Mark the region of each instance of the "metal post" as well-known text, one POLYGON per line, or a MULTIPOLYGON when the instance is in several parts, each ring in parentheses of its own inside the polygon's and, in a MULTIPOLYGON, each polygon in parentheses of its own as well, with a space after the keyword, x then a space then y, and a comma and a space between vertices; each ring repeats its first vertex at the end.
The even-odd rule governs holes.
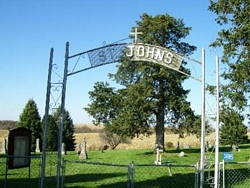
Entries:
POLYGON ((214 184, 214 188, 218 188, 219 184, 219 121, 220 123, 219 114, 219 59, 217 55, 216 58, 216 84, 217 88, 216 97, 216 114, 217 112, 216 119, 216 138, 215 159, 215 169, 214 184))
POLYGON ((60 117, 59 133, 58 136, 58 149, 57 166, 57 188, 60 188, 60 184, 61 170, 61 160, 62 142, 62 137, 63 125, 63 121, 65 105, 66 87, 67 78, 68 66, 69 48, 69 42, 67 42, 66 45, 65 59, 64 66, 64 74, 62 86, 61 106, 60 117))
POLYGON ((195 168, 195 187, 193 188, 198 188, 199 184, 199 164, 197 161, 195 168))
POLYGON ((205 140, 205 50, 206 49, 202 48, 202 85, 202 110, 201 127, 201 145, 200 143, 201 151, 200 168, 200 188, 202 188, 204 183, 204 164, 205 140))
POLYGON ((44 128, 43 139, 42 156, 41 172, 40 183, 40 188, 42 188, 44 187, 43 183, 44 185, 45 168, 46 162, 46 151, 47 137, 48 125, 49 119, 48 121, 49 114, 49 110, 50 96, 51 82, 51 78, 53 62, 53 54, 54 50, 52 47, 50 51, 49 65, 48 74, 47 87, 46 98, 45 115, 44 128))
POLYGON ((223 159, 223 188, 225 188, 225 161, 223 159))

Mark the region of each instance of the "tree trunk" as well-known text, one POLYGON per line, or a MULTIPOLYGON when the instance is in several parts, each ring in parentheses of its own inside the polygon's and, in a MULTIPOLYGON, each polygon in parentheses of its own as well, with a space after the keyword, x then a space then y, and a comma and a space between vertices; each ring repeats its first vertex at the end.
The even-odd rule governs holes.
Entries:
POLYGON ((158 113, 156 115, 156 125, 155 129, 156 135, 156 146, 154 147, 161 149, 159 150, 165 151, 164 142, 164 104, 160 104, 159 106, 158 113))
POLYGON ((165 133, 164 126, 165 108, 164 88, 164 83, 161 81, 160 80, 159 87, 159 94, 158 109, 156 115, 156 125, 155 129, 156 135, 156 146, 154 147, 158 147, 160 150, 165 151, 164 142, 164 131, 165 133))

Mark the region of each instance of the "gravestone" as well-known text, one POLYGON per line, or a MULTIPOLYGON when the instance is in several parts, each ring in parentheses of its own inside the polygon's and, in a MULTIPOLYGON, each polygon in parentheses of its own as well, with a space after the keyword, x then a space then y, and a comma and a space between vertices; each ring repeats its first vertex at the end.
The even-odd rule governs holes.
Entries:
POLYGON ((40 140, 38 137, 36 140, 36 147, 35 151, 36 153, 40 152, 39 142, 40 140))
POLYGON ((184 146, 185 149, 190 149, 190 145, 185 143, 184 146))
POLYGON ((65 143, 62 143, 62 147, 61 154, 64 155, 66 154, 65 150, 66 152, 65 148, 66 150, 65 143))
POLYGON ((86 140, 85 137, 82 143, 82 146, 80 156, 79 154, 79 159, 87 159, 88 158, 86 150, 86 140))
POLYGON ((186 154, 182 151, 181 151, 178 156, 180 157, 184 157, 185 155, 186 154))
POLYGON ((2 154, 6 154, 6 138, 4 138, 2 142, 2 154))
POLYGON ((234 144, 232 146, 232 150, 234 151, 238 151, 238 145, 234 144))

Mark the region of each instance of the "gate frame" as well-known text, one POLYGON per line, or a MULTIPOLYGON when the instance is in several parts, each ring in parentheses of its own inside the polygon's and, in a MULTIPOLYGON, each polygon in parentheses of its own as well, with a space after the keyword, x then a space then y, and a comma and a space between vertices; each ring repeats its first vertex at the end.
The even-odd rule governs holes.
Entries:
MULTIPOLYGON (((61 106, 60 113, 60 121, 58 139, 58 146, 57 169, 57 188, 60 188, 60 181, 62 172, 62 158, 61 154, 62 148, 61 144, 62 140, 63 119, 65 106, 66 91, 67 77, 73 74, 68 72, 68 63, 70 58, 76 57, 84 54, 88 52, 107 47, 107 45, 103 47, 98 48, 84 52, 69 56, 69 42, 67 42, 65 51, 64 70, 63 80, 62 85, 61 106)), ((204 171, 205 149, 205 50, 206 49, 202 48, 202 60, 201 62, 182 55, 175 52, 174 53, 178 55, 194 62, 198 62, 201 66, 201 79, 196 79, 201 82, 201 87, 202 85, 201 91, 202 99, 201 103, 202 108, 201 113, 202 111, 201 126, 201 148, 200 169, 199 167, 200 173, 200 188, 202 188, 204 183, 204 171)), ((45 112, 44 133, 43 138, 46 138, 48 129, 48 122, 50 101, 51 85, 52 85, 51 80, 51 76, 53 64, 53 54, 54 50, 51 48, 49 61, 49 65, 47 85, 46 101, 45 112)), ((47 140, 43 139, 42 163, 41 171, 41 175, 40 188, 43 188, 45 172, 46 150, 47 140)), ((96 67, 96 66, 75 72, 74 74, 96 67)), ((195 78, 190 75, 185 74, 185 75, 195 79, 195 78)), ((166 50, 170 50, 167 47, 166 50)), ((108 63, 114 63, 118 61, 113 62, 108 63)), ((176 70, 179 72, 181 71, 176 70)), ((183 74, 185 73, 180 72, 183 74)), ((175 70, 177 69, 172 69, 175 70)))

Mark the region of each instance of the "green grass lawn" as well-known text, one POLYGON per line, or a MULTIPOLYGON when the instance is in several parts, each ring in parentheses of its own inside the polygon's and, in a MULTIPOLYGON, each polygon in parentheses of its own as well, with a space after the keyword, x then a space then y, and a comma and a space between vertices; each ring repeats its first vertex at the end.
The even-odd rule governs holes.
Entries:
MULTIPOLYGON (((183 187, 184 184, 187 187, 192 187, 194 183, 194 169, 192 168, 176 167, 171 169, 173 173, 173 177, 170 177, 167 168, 154 168, 154 163, 156 156, 152 150, 106 150, 103 154, 99 151, 88 151, 88 158, 87 162, 91 162, 115 164, 120 164, 127 165, 134 161, 136 174, 135 183, 138 187, 153 187, 154 184, 156 188, 157 187, 164 187, 167 179, 169 187, 183 187), (139 166, 142 164, 153 165, 153 166, 149 167, 143 166, 139 166), (175 183, 179 181, 179 184, 175 183)), ((184 149, 178 151, 174 149, 167 149, 167 151, 161 154, 162 162, 164 164, 179 164, 194 165, 200 161, 200 148, 192 148, 190 149, 184 149), (181 151, 185 151, 185 157, 179 157, 178 155, 181 151)), ((245 145, 240 147, 241 148, 240 152, 232 152, 234 156, 234 162, 247 162, 250 154, 250 145, 245 145)), ((234 176, 238 174, 240 182, 245 182, 249 183, 249 180, 243 177, 242 176, 244 170, 245 166, 235 165, 237 166, 227 166, 234 169, 229 172, 233 175, 232 179, 236 179, 234 176), (239 167, 239 171, 235 170, 239 167)), ((98 166, 92 166, 91 169, 96 169, 93 173, 100 170, 99 174, 104 173, 108 173, 111 168, 106 169, 97 165, 98 166)), ((74 153, 69 153, 63 158, 70 160, 78 160, 78 156, 74 153)), ((222 152, 231 152, 229 146, 225 146, 220 148, 220 161, 222 161, 222 152)), ((214 161, 214 152, 209 151, 205 153, 206 158, 210 158, 212 161, 209 162, 214 161)), ((208 170, 205 170, 205 176, 208 176, 208 170)), ((78 172, 77 167, 72 167, 78 172)), ((203 187, 211 187, 208 184, 203 187)), ((114 187, 121 187, 115 184, 114 187)), ((81 165, 76 165, 81 169, 81 165)), ((213 171, 209 174, 213 176, 213 171)), ((248 166, 246 169, 249 174, 248 166)), ((119 171, 116 167, 115 171, 119 171)), ((212 171, 215 169, 212 166, 212 171)))
MULTIPOLYGON (((153 151, 148 149, 142 150, 105 150, 103 154, 99 151, 87 151, 88 156, 88 160, 80 160, 76 152, 67 152, 67 155, 62 156, 66 162, 65 169, 65 176, 64 183, 65 187, 72 187, 76 188, 85 187, 89 188, 94 187, 113 187, 117 188, 122 187, 126 187, 128 176, 128 166, 132 163, 135 165, 133 169, 132 175, 134 180, 135 187, 149 188, 173 187, 180 188, 189 187, 194 187, 195 177, 195 167, 172 166, 170 168, 165 165, 169 164, 194 165, 200 161, 200 148, 192 148, 190 149, 182 149, 178 151, 175 149, 167 149, 167 151, 161 154, 162 166, 155 166, 154 163, 156 159, 156 156, 153 151), (185 152, 185 157, 179 157, 178 155, 181 151, 185 152)), ((8 170, 8 187, 23 187, 27 188, 38 187, 40 175, 41 160, 37 159, 32 160, 30 171, 31 177, 32 178, 28 179, 29 169, 25 168, 12 170, 8 170), (22 182, 26 182, 25 186, 22 182)), ((45 182, 46 186, 51 188, 56 187, 57 153, 48 153, 46 157, 46 180, 45 182)), ((249 172, 249 168, 241 165, 231 166, 230 165, 226 167, 229 169, 228 174, 234 176, 233 178, 237 178, 239 176, 237 184, 244 183, 249 184, 249 179, 245 178, 250 176, 249 172)), ((247 162, 250 155, 250 145, 245 145, 240 147, 240 152, 232 152, 234 155, 234 162, 247 162)), ((5 170, 6 157, 0 155, 0 187, 3 187, 5 179, 5 170)), ((222 161, 222 152, 226 152, 230 151, 229 147, 220 147, 220 161, 222 161)), ((206 152, 205 156, 214 159, 214 152, 206 152)), ((204 173, 207 175, 207 171, 204 173)))
MULTIPOLYGON (((153 150, 147 149, 141 149, 139 150, 105 150, 103 154, 99 151, 87 151, 88 157, 88 161, 97 162, 111 163, 124 164, 128 164, 132 162, 139 164, 153 164, 156 159, 156 155, 154 154, 153 150)), ((175 149, 167 149, 165 153, 161 153, 162 157, 162 162, 165 163, 189 164, 194 164, 200 161, 200 148, 193 148, 189 149, 182 149, 178 151, 175 149), (178 155, 182 150, 185 154, 185 157, 179 157, 178 155)), ((241 152, 233 152, 235 162, 240 162, 247 161, 250 156, 250 145, 242 145, 240 151, 241 152)), ((62 156, 66 159, 74 160, 78 160, 78 155, 74 152, 68 152, 67 155, 62 156)), ((230 148, 227 146, 225 146, 220 148, 219 160, 222 161, 222 152, 231 152, 230 148)), ((214 157, 215 153, 211 151, 205 153, 205 156, 209 156, 214 157)))

